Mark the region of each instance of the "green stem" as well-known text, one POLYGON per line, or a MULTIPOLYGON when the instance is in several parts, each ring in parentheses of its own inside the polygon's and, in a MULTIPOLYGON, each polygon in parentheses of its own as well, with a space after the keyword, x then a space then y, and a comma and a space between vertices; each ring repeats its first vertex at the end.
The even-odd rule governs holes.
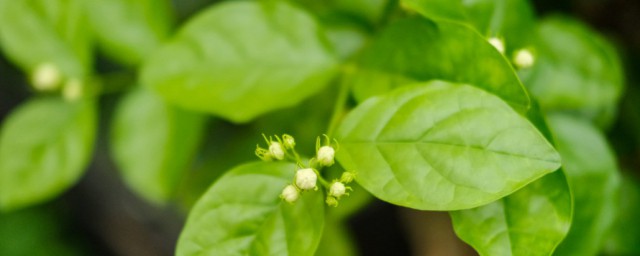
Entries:
POLYGON ((294 149, 296 148, 292 148, 292 149, 287 150, 287 152, 291 152, 293 154, 285 154, 288 160, 293 161, 297 164, 302 164, 302 161, 300 156, 296 150, 294 149))
POLYGON ((322 177, 319 173, 318 171, 317 175, 318 179, 323 186, 327 189, 331 188, 330 187, 330 183, 322 177))
POLYGON ((347 65, 344 69, 340 77, 341 81, 339 83, 339 89, 335 103, 332 115, 329 126, 327 130, 327 135, 331 138, 333 135, 337 126, 341 120, 343 116, 343 112, 344 112, 350 89, 349 83, 344 82, 344 78, 345 74, 349 73, 351 68, 347 65))

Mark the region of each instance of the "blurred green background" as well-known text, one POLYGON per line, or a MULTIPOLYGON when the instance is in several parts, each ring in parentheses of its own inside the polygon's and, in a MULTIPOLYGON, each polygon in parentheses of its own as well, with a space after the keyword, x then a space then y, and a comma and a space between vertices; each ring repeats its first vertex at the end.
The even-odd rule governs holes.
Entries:
MULTIPOLYGON (((172 255, 188 208, 207 187, 225 170, 240 162, 254 159, 253 150, 262 133, 271 134, 285 130, 304 138, 312 138, 323 133, 324 123, 312 123, 328 120, 331 106, 326 104, 327 111, 313 111, 326 116, 310 116, 293 124, 284 121, 288 115, 304 116, 305 110, 335 96, 331 88, 304 102, 301 108, 282 110, 265 116, 247 125, 236 125, 214 118, 208 120, 202 147, 180 193, 178 203, 163 207, 155 206, 140 198, 128 189, 121 179, 109 153, 108 140, 109 123, 120 94, 109 94, 101 100, 101 120, 95 155, 88 171, 76 185, 62 196, 42 205, 0 215, 0 255, 172 255), (279 117, 284 122, 272 122, 279 117), (272 123, 283 123, 279 127, 272 123)), ((539 16, 554 13, 563 13, 579 18, 610 39, 617 45, 625 65, 627 86, 619 110, 619 117, 608 132, 608 136, 616 151, 621 168, 625 175, 620 202, 622 210, 609 241, 605 244, 605 253, 633 255, 639 251, 640 242, 640 193, 638 180, 640 171, 640 0, 581 0, 567 1, 539 0, 532 2, 539 16)), ((361 255, 409 255, 409 240, 396 207, 376 201, 350 219, 348 224, 361 255)), ((9 112, 31 95, 26 76, 4 56, 0 54, 0 124, 9 112)), ((204 0, 174 0, 174 6, 179 24, 198 11, 216 2, 204 0)), ((132 75, 127 76, 128 69, 98 55, 96 66, 99 73, 121 74, 113 80, 132 82, 132 75)), ((313 141, 302 141, 299 145, 313 145, 313 141)), ((305 148, 304 153, 314 152, 312 148, 305 148)))

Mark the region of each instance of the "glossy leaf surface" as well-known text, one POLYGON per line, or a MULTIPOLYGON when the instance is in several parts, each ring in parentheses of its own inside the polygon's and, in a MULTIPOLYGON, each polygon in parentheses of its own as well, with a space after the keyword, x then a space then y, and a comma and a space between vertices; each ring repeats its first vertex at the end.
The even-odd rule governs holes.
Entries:
MULTIPOLYGON (((474 248, 482 255, 550 255, 565 237, 569 231, 573 214, 573 200, 564 170, 560 169, 539 179, 510 195, 490 204, 471 209, 451 212, 454 229, 459 237, 474 248)), ((552 135, 536 102, 534 101, 527 117, 546 138, 552 140, 552 135)))
POLYGON ((417 12, 430 19, 462 23, 473 27, 484 36, 500 38, 506 42, 506 46, 507 52, 523 47, 528 46, 531 33, 535 26, 535 19, 533 11, 528 1, 524 0, 416 0, 402 0, 406 7, 417 12))
POLYGON ((342 145, 336 156, 345 169, 359 171, 358 182, 366 189, 380 199, 399 205, 424 210, 456 210, 480 206, 505 196, 548 173, 557 169, 560 165, 559 155, 544 137, 532 124, 497 97, 471 86, 437 81, 398 89, 387 95, 373 98, 361 104, 348 115, 339 128, 337 137, 342 145))
POLYGON ((323 88, 333 76, 336 69, 336 59, 330 50, 321 30, 311 16, 302 10, 280 1, 265 2, 234 1, 216 4, 188 22, 175 37, 145 64, 142 75, 143 84, 156 91, 168 101, 188 109, 212 113, 234 122, 247 122, 260 115, 273 110, 293 106, 323 88))
POLYGON ((0 134, 0 210, 10 210, 27 206, 42 202, 58 195, 74 184, 82 174, 92 154, 96 128, 96 115, 93 104, 87 102, 69 103, 56 98, 42 98, 32 100, 22 105, 7 118, 0 134))
POLYGON ((320 241, 324 224, 324 197, 321 191, 304 193, 293 205, 283 201, 278 197, 284 187, 292 182, 295 170, 294 164, 268 162, 255 162, 236 167, 222 177, 204 194, 191 211, 178 243, 177 255, 294 255, 298 256, 313 255, 320 241))
POLYGON ((569 231, 572 213, 571 204, 571 194, 563 171, 558 171, 547 175, 512 194, 498 201, 476 208, 450 212, 456 233, 461 239, 472 246, 481 255, 550 255, 565 237, 569 231))
POLYGON ((363 53, 358 63, 358 69, 350 77, 354 87, 355 98, 359 101, 363 101, 372 96, 382 94, 411 82, 439 79, 455 82, 471 84, 495 94, 521 112, 525 112, 529 108, 530 102, 527 93, 511 66, 499 52, 481 36, 470 28, 464 25, 445 22, 438 23, 417 17, 400 20, 388 26, 363 53))

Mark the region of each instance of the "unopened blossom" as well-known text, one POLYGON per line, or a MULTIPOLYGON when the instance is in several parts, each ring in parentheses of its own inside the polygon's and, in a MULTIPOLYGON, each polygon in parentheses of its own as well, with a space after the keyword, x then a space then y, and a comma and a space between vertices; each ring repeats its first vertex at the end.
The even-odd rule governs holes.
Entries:
POLYGON ((281 144, 278 142, 271 142, 271 144, 269 146, 269 150, 271 154, 275 159, 279 160, 283 160, 285 154, 281 144))
POLYGON ((287 185, 283 190, 280 197, 284 200, 290 203, 292 203, 296 201, 299 197, 299 193, 297 189, 292 185, 287 185))
POLYGON ((344 183, 340 182, 335 182, 331 184, 329 192, 329 195, 334 197, 339 198, 344 195, 345 195, 346 191, 346 187, 345 187, 344 183))
POLYGON ((295 176, 295 185, 299 188, 303 190, 308 190, 315 189, 316 187, 317 178, 318 178, 316 173, 313 169, 309 168, 304 168, 306 169, 302 169, 298 170, 295 176))
POLYGON ((504 44, 502 40, 496 37, 491 37, 493 38, 488 39, 488 42, 496 48, 500 53, 504 53, 505 52, 505 48, 504 44))
POLYGON ((513 62, 515 66, 522 69, 523 68, 528 68, 532 66, 535 62, 535 58, 531 52, 532 51, 530 51, 526 49, 522 49, 517 51, 514 55, 513 62))
POLYGON ((317 156, 318 163, 323 166, 330 166, 334 164, 335 151, 333 147, 329 146, 323 146, 318 149, 317 156))

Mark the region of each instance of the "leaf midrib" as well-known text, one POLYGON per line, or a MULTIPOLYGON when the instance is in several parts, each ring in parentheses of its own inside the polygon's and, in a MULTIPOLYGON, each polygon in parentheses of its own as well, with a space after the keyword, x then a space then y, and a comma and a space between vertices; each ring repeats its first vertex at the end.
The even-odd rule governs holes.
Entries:
POLYGON ((340 143, 344 146, 349 144, 356 145, 362 144, 373 145, 392 145, 396 144, 401 145, 430 144, 435 145, 444 145, 456 147, 468 148, 482 151, 486 151, 497 154, 502 155, 515 157, 528 159, 541 161, 555 164, 560 162, 547 159, 540 158, 506 152, 498 151, 480 147, 480 146, 458 144, 445 142, 425 141, 366 141, 349 141, 340 143))

